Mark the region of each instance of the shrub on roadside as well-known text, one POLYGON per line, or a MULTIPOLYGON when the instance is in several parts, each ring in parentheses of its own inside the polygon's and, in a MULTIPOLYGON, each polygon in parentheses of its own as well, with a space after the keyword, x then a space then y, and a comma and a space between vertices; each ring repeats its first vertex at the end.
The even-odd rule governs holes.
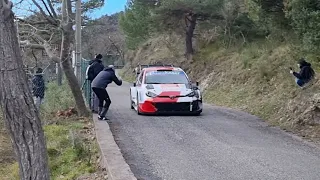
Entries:
POLYGON ((44 103, 41 110, 42 112, 42 114, 55 112, 66 109, 70 107, 74 107, 75 106, 75 102, 72 95, 70 88, 66 82, 63 83, 62 86, 58 86, 56 82, 51 82, 47 84, 47 89, 45 93, 44 103))

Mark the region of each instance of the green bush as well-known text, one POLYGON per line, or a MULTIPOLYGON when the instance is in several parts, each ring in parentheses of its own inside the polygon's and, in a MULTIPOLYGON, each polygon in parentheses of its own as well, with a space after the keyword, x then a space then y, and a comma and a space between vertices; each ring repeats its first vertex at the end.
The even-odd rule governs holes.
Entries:
MULTIPOLYGON (((80 120, 75 118, 77 117, 62 119, 57 119, 54 114, 59 110, 63 110, 75 105, 75 103, 69 87, 65 81, 62 86, 58 86, 56 82, 52 82, 47 85, 47 89, 45 95, 45 101, 41 109, 42 120, 43 119, 48 122, 56 122, 55 124, 51 123, 45 123, 44 128, 43 126, 46 139, 50 171, 51 175, 51 179, 56 180, 71 179, 75 179, 81 175, 94 172, 96 171, 96 159, 94 159, 98 153, 96 141, 89 141, 88 134, 83 132, 83 127, 87 126, 88 120, 80 120)), ((2 167, 0 165, 0 179, 19 179, 19 170, 18 164, 16 161, 15 163, 6 165, 2 167)))
POLYGON ((292 0, 289 4, 287 12, 287 17, 289 17, 292 21, 292 25, 294 28, 295 32, 297 32, 300 36, 303 43, 305 49, 311 52, 315 52, 315 53, 319 54, 320 38, 320 4, 318 0, 292 0))
POLYGON ((56 82, 51 82, 47 84, 47 89, 45 92, 45 96, 44 103, 42 106, 42 114, 48 114, 56 112, 60 110, 62 110, 66 109, 70 107, 74 107, 75 106, 75 102, 71 91, 69 85, 65 82, 63 82, 62 86, 58 86, 56 82))

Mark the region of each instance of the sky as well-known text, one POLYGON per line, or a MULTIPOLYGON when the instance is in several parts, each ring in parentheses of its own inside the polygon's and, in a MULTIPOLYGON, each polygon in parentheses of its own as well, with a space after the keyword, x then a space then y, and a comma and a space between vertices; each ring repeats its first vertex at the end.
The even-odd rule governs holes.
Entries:
MULTIPOLYGON (((98 18, 104 15, 110 15, 124 10, 127 0, 105 0, 105 2, 104 6, 100 8, 95 10, 89 14, 86 14, 90 17, 94 19, 97 18, 98 18)), ((24 16, 29 15, 31 14, 29 10, 28 9, 38 10, 31 1, 32 0, 23 0, 25 1, 17 0, 12 0, 15 6, 14 5, 13 11, 19 16, 24 16), (19 3, 17 4, 14 3, 19 3)))
POLYGON ((95 18, 99 18, 100 16, 108 14, 109 15, 122 11, 123 11, 127 2, 127 0, 105 0, 105 5, 101 8, 97 10, 95 10, 91 15, 90 13, 90 17, 95 18))

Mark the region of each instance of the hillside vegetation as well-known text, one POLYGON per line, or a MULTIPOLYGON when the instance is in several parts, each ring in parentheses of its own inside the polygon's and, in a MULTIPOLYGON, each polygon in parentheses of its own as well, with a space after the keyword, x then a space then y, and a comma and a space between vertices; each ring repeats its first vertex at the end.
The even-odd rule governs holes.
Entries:
POLYGON ((314 140, 320 140, 320 97, 318 76, 314 81, 312 85, 304 89, 297 87, 292 76, 289 72, 289 67, 293 67, 298 72, 297 60, 304 56, 311 63, 318 75, 320 68, 319 46, 320 42, 320 2, 316 0, 267 0, 263 1, 255 0, 241 0, 237 1, 209 0, 198 1, 190 0, 163 0, 157 3, 140 0, 129 3, 125 12, 120 15, 119 24, 125 35, 126 47, 126 66, 123 76, 131 80, 133 76, 131 69, 138 64, 147 64, 157 62, 170 63, 183 68, 188 71, 193 81, 200 81, 205 94, 205 101, 218 105, 240 109, 254 114, 266 120, 272 125, 276 125, 314 140))

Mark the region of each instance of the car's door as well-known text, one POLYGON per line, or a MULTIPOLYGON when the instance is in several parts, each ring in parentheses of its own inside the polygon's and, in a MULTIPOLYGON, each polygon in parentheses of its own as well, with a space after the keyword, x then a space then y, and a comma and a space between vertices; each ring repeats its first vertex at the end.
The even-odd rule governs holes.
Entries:
POLYGON ((131 94, 132 100, 136 105, 137 103, 137 93, 138 95, 141 90, 143 77, 144 71, 142 71, 138 76, 135 83, 135 87, 131 89, 131 94))
POLYGON ((144 74, 145 70, 142 70, 138 79, 137 84, 137 93, 139 100, 140 103, 141 101, 141 96, 142 98, 141 94, 143 91, 144 86, 143 85, 144 74))

